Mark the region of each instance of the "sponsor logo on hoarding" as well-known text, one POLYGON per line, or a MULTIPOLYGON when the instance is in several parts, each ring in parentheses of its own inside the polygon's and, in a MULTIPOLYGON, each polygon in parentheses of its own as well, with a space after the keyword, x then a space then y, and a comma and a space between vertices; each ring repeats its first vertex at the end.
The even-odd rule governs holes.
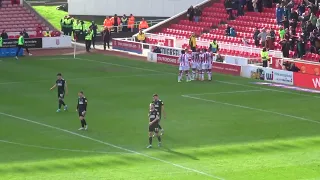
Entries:
POLYGON ((178 58, 177 56, 170 56, 162 54, 157 54, 157 62, 162 63, 174 65, 179 65, 178 58))
POLYGON ((320 76, 313 75, 300 73, 295 72, 294 75, 294 85, 296 86, 308 88, 315 89, 320 89, 320 76))
POLYGON ((262 75, 261 78, 262 80, 271 81, 276 83, 280 83, 284 84, 293 85, 293 72, 289 71, 279 70, 274 69, 264 68, 261 74, 265 75, 264 76, 264 79, 262 75))
POLYGON ((160 51, 161 49, 161 54, 169 55, 174 56, 179 56, 181 54, 181 50, 179 49, 169 48, 159 47, 160 51))
POLYGON ((215 72, 226 74, 234 75, 236 76, 240 76, 241 70, 241 66, 231 64, 227 64, 223 63, 213 62, 212 69, 215 72))
POLYGON ((137 42, 132 42, 128 41, 118 40, 113 39, 112 41, 112 45, 113 49, 115 49, 125 51, 132 52, 140 54, 142 54, 142 44, 137 42))

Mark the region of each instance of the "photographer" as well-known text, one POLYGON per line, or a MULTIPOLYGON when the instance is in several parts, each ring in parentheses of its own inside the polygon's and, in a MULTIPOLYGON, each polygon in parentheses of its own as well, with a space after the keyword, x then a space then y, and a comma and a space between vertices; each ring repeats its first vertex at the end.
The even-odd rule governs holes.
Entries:
POLYGON ((293 62, 289 62, 287 61, 283 63, 283 64, 285 68, 285 70, 295 72, 299 72, 300 70, 298 67, 297 68, 293 62))

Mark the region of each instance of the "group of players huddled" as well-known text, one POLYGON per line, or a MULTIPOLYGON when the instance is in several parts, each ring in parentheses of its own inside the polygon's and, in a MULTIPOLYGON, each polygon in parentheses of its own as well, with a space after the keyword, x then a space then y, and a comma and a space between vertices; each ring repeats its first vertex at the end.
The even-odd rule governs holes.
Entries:
POLYGON ((214 54, 206 49, 200 50, 200 49, 195 52, 190 52, 192 51, 185 52, 188 50, 183 50, 181 51, 181 55, 179 57, 179 69, 178 82, 181 82, 182 80, 183 75, 185 75, 187 83, 193 80, 197 80, 204 81, 205 79, 205 74, 207 74, 207 77, 210 82, 212 79, 212 71, 211 73, 213 58, 214 60, 214 54), (191 73, 190 71, 191 68, 191 73))

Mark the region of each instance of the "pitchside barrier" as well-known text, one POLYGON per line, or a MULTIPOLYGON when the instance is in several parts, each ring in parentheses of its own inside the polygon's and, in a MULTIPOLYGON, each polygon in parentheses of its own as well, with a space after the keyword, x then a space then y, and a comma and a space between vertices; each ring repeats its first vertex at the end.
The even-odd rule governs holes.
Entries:
MULTIPOLYGON (((60 48, 68 48, 72 47, 72 43, 71 38, 70 36, 62 36, 58 37, 52 37, 32 38, 26 38, 25 41, 25 46, 26 46, 31 49, 34 48, 41 49, 60 48)), ((5 39, 7 40, 3 40, 3 45, 0 49, 0 57, 14 57, 17 50, 17 47, 18 39, 5 39)), ((23 49, 21 49, 19 53, 19 57, 23 55, 23 49)))
MULTIPOLYGON (((268 68, 264 68, 256 65, 262 61, 255 58, 248 58, 226 55, 222 55, 223 63, 214 61, 213 64, 212 71, 214 72, 232 75, 261 80, 266 83, 261 82, 260 84, 274 86, 291 89, 295 89, 299 86, 301 91, 315 92, 319 93, 320 91, 311 91, 310 89, 316 89, 320 90, 320 63, 312 63, 304 61, 298 61, 291 59, 276 58, 272 57, 268 68), (295 63, 297 67, 300 67, 301 71, 299 72, 293 72, 284 70, 283 62, 287 61, 295 63), (308 89, 302 89, 307 87, 308 89)), ((126 38, 124 39, 113 39, 113 49, 129 52, 140 54, 143 54, 144 50, 148 51, 147 56, 148 62, 161 63, 177 66, 179 65, 178 58, 182 49, 173 47, 155 45, 138 42, 135 41, 135 38, 126 38), (153 50, 156 46, 161 49, 161 53, 152 53, 153 50)), ((214 59, 216 59, 216 55, 214 59)))

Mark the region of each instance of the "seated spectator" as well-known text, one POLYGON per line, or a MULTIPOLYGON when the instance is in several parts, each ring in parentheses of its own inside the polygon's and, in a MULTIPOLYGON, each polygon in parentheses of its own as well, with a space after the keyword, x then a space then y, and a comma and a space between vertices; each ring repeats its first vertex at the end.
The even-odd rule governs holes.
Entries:
POLYGON ((155 47, 155 50, 154 48, 153 53, 161 53, 161 49, 159 47, 155 47))
POLYGON ((230 30, 230 36, 232 37, 236 37, 236 33, 235 29, 231 27, 230 30))
POLYGON ((229 26, 228 25, 225 31, 226 35, 226 36, 230 36, 230 31, 231 27, 229 26))
POLYGON ((218 52, 215 57, 215 61, 218 62, 223 62, 224 60, 220 53, 218 52))
POLYGON ((4 29, 1 34, 2 39, 5 40, 3 39, 8 39, 8 35, 4 29))
POLYGON ((149 28, 149 26, 147 22, 143 17, 139 25, 139 30, 145 29, 149 28))
POLYGON ((194 17, 194 12, 195 14, 193 6, 189 6, 191 7, 187 10, 187 16, 189 20, 189 21, 193 21, 194 17))

